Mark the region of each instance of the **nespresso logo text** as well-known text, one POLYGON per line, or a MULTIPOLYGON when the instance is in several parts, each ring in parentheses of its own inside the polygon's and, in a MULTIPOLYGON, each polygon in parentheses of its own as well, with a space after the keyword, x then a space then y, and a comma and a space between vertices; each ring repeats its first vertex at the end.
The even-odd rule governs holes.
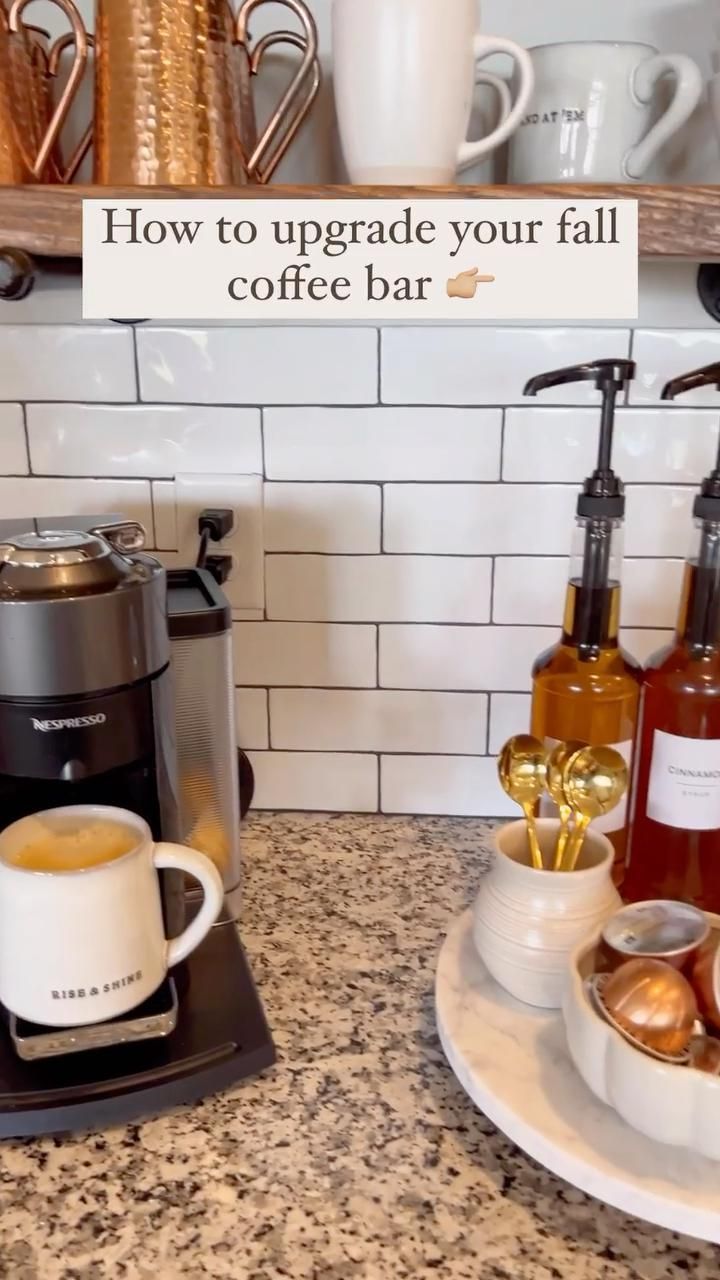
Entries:
POLYGON ((692 779, 704 780, 709 779, 716 779, 720 778, 720 770, 695 770, 685 769, 674 766, 669 766, 668 771, 670 775, 692 779))
POLYGON ((91 716, 62 719, 39 720, 32 717, 32 728, 43 733, 58 730, 90 727, 106 723, 107 717, 103 712, 91 716))

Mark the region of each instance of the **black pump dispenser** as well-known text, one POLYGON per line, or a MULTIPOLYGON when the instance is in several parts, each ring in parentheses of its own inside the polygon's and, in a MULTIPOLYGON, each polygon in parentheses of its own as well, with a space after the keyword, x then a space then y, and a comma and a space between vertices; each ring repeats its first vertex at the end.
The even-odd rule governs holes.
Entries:
MULTIPOLYGON (((690 561, 693 572, 686 600, 684 638, 691 648, 702 651, 708 650, 720 641, 720 441, 714 469, 704 478, 693 506, 693 515, 700 528, 700 541, 697 556, 690 561)), ((673 400, 678 396, 704 386, 714 386, 720 392, 720 361, 672 379, 666 384, 662 393, 662 400, 673 400)))
POLYGON ((535 396, 538 392, 554 386, 588 380, 593 382, 602 395, 601 421, 597 465, 593 474, 586 479, 577 507, 578 516, 589 518, 605 516, 614 519, 622 519, 625 512, 625 501, 623 483, 612 470, 611 463, 614 423, 617 395, 626 388, 635 376, 636 366, 633 361, 624 359, 606 359, 549 372, 531 379, 524 388, 524 396, 535 396))
POLYGON ((605 359, 546 373, 530 380, 525 387, 524 394, 530 397, 549 387, 582 381, 593 381, 602 395, 601 422, 596 470, 585 481, 577 503, 578 524, 584 534, 581 577, 570 579, 578 592, 571 631, 566 628, 567 642, 576 645, 581 661, 593 661, 597 656, 607 630, 611 558, 614 532, 621 526, 625 512, 625 497, 623 483, 611 468, 614 421, 617 397, 635 376, 636 363, 625 359, 605 359))

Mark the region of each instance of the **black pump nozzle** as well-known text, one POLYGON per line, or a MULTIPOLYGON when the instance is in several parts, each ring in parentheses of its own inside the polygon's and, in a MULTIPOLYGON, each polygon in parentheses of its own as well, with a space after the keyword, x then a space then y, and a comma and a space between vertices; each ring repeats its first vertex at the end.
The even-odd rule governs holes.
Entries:
MULTIPOLYGON (((714 386, 720 392, 720 361, 708 366, 683 374, 667 382, 662 392, 661 398, 666 401, 673 400, 678 396, 705 386, 714 386)), ((720 520, 720 440, 714 469, 702 482, 701 491, 695 500, 694 513, 696 518, 716 521, 720 520)))
POLYGON ((625 506, 623 485, 611 468, 613 428, 617 396, 635 376, 636 364, 629 359, 604 359, 545 373, 530 380, 523 389, 526 396, 535 396, 538 392, 558 385, 591 380, 602 395, 601 421, 597 465, 592 476, 587 478, 578 503, 578 515, 587 517, 602 516, 613 518, 623 518, 625 506))

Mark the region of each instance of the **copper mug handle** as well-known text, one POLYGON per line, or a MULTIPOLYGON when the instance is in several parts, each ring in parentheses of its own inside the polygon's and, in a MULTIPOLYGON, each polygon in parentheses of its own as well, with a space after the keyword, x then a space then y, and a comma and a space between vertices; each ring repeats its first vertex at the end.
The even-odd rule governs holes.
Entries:
MULTIPOLYGON (((94 122, 92 118, 80 139, 60 179, 63 184, 68 184, 72 182, 93 141, 94 129, 94 122)), ((75 36, 74 32, 68 32, 57 39, 51 49, 48 61, 48 74, 54 77, 59 73, 60 59, 67 48, 75 44, 75 36)), ((87 31, 85 37, 88 51, 94 49, 94 37, 87 31)))
MULTIPOLYGON (((319 62, 316 57, 312 65, 307 92, 304 97, 297 99, 293 112, 287 119, 285 131, 278 145, 267 160, 263 169, 249 170, 248 177, 254 177, 259 184, 267 184, 286 153, 315 100, 321 83, 321 74, 319 62)), ((269 34, 262 38, 253 51, 250 66, 252 75, 258 73, 264 54, 275 45, 285 43, 304 50, 306 46, 306 37, 291 31, 282 31, 269 34)), ((268 127, 273 129, 273 137, 278 125, 274 115, 268 127)))
MULTIPOLYGON (((62 10, 70 22, 75 46, 75 55, 69 79, 51 118, 34 162, 30 166, 31 175, 36 181, 40 179, 50 157, 82 79, 87 59, 88 45, 87 34, 79 13, 72 0, 53 0, 62 10)), ((13 34, 20 34, 22 12, 32 0, 14 0, 8 15, 8 30, 13 34)))
MULTIPOLYGON (((264 53, 273 43, 288 42, 304 50, 298 70, 276 107, 264 131, 247 160, 246 167, 247 174, 250 179, 257 175, 261 165, 282 124, 287 112, 294 104, 309 75, 312 71, 319 84, 319 67, 317 61, 318 38, 316 25, 312 16, 302 0, 277 0, 294 12, 300 21, 304 32, 304 36, 296 36, 292 33, 275 33, 274 37, 266 37, 251 54, 248 48, 248 21, 252 12, 267 0, 245 0, 238 11, 235 27, 235 41, 244 47, 249 57, 251 74, 256 74, 264 53)), ((289 127, 292 131, 286 139, 283 154, 299 127, 317 92, 317 86, 292 119, 289 127)), ((266 169, 265 176, 260 181, 267 181, 269 174, 266 169)), ((279 161, 280 155, 272 166, 271 173, 279 161)))

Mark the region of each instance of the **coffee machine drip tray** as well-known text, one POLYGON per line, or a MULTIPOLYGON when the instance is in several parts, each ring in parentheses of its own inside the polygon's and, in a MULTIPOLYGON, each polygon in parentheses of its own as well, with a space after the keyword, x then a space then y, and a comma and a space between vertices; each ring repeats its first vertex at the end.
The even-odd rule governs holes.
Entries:
POLYGON ((11 1013, 9 1017, 10 1036, 19 1057, 28 1062, 83 1051, 168 1036, 177 1026, 178 1007, 177 989, 173 977, 168 977, 159 989, 142 1004, 127 1014, 98 1024, 69 1028, 50 1028, 27 1022, 11 1013))
MULTIPOLYGON (((229 924, 214 928, 190 958, 173 972, 173 984, 177 989, 176 1028, 164 1034, 155 1030, 153 1039, 128 1041, 83 1052, 67 1052, 59 1056, 23 1060, 12 1041, 9 1015, 0 1030, 0 1138, 30 1136, 126 1123, 223 1089, 270 1066, 275 1060, 274 1047, 248 964, 234 927, 229 924)), ((150 1010, 148 1017, 173 1018, 172 989, 167 987, 158 994, 158 1007, 150 1010)), ((52 1031, 18 1023, 15 1034, 27 1042, 52 1031)))

